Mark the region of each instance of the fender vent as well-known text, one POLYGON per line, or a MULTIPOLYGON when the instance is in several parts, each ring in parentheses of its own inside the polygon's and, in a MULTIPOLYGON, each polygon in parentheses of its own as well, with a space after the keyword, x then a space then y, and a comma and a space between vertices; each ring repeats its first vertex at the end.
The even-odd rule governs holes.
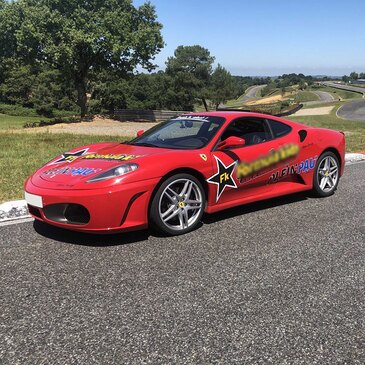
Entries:
POLYGON ((298 131, 298 133, 300 138, 300 142, 303 142, 305 139, 307 135, 307 131, 303 130, 302 130, 298 131))

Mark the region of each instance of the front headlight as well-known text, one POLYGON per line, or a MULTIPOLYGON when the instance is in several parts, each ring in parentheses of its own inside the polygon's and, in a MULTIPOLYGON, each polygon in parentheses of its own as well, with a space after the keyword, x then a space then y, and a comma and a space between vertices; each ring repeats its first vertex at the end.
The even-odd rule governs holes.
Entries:
POLYGON ((94 177, 87 181, 88 183, 91 182, 96 182, 113 178, 124 175, 135 170, 140 166, 134 163, 127 163, 129 164, 124 164, 120 166, 115 167, 100 174, 94 177))

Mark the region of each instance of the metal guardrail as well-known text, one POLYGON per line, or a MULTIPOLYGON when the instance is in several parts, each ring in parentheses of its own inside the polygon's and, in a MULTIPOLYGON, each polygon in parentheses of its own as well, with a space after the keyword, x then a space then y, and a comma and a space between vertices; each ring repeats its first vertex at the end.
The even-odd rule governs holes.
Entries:
POLYGON ((121 121, 149 121, 147 122, 163 121, 167 120, 179 115, 184 114, 190 113, 190 111, 181 111, 159 110, 151 110, 119 109, 114 110, 114 117, 121 121))

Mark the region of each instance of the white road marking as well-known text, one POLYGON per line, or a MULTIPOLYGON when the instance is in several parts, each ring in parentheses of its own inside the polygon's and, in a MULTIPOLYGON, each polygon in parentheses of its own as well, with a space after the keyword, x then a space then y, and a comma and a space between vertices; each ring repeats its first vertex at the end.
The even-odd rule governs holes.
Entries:
POLYGON ((12 225, 24 223, 30 222, 34 221, 34 218, 30 217, 26 218, 16 218, 11 220, 3 221, 5 222, 0 222, 0 227, 12 225))

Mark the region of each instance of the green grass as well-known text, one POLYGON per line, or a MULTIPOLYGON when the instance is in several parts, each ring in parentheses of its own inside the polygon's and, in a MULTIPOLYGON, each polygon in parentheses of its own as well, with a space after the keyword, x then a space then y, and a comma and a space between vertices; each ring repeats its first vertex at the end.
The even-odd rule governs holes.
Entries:
POLYGON ((74 135, 66 134, 54 134, 42 133, 38 134, 0 131, 0 202, 23 198, 23 185, 27 177, 33 173, 38 168, 53 158, 76 147, 104 141, 120 141, 131 138, 127 137, 109 136, 74 135))
MULTIPOLYGON (((365 88, 365 84, 351 84, 348 86, 360 87, 361 88, 365 88)), ((364 91, 365 93, 365 90, 364 91)))
POLYGON ((9 129, 14 129, 23 128, 23 125, 27 123, 38 122, 41 120, 48 120, 49 118, 42 117, 40 116, 36 117, 32 116, 15 116, 3 114, 0 114, 0 130, 9 129))
POLYGON ((323 107, 334 106, 341 105, 345 103, 343 102, 333 101, 331 102, 330 102, 323 104, 318 103, 314 104, 304 104, 303 109, 310 109, 323 107))
POLYGON ((330 87, 326 87, 322 86, 319 88, 312 88, 309 90, 316 91, 324 91, 329 93, 333 95, 336 100, 338 100, 339 97, 343 99, 355 99, 363 97, 361 95, 361 94, 345 90, 338 89, 330 87))
MULTIPOLYGON (((83 145, 105 141, 118 141, 128 139, 128 137, 80 135, 41 133, 39 134, 25 133, 21 131, 8 131, 0 128, 0 202, 17 199, 22 199, 23 195, 23 185, 25 180, 29 176, 38 168, 54 157, 74 148, 83 145)), ((333 111, 329 115, 313 116, 301 116, 303 117, 290 116, 287 118, 308 125, 344 131, 346 135, 346 148, 347 152, 355 152, 365 150, 365 122, 360 122, 344 120, 337 117, 335 113, 337 109, 342 103, 337 102, 333 111)))
POLYGON ((332 129, 345 132, 346 138, 346 152, 356 152, 365 150, 365 122, 352 121, 339 118, 336 116, 336 112, 341 103, 337 103, 336 106, 331 113, 327 115, 311 116, 290 116, 286 118, 288 119, 312 126, 332 129))
POLYGON ((302 102, 317 101, 319 100, 319 97, 317 95, 310 91, 298 91, 298 92, 294 97, 294 101, 300 103, 302 102))

